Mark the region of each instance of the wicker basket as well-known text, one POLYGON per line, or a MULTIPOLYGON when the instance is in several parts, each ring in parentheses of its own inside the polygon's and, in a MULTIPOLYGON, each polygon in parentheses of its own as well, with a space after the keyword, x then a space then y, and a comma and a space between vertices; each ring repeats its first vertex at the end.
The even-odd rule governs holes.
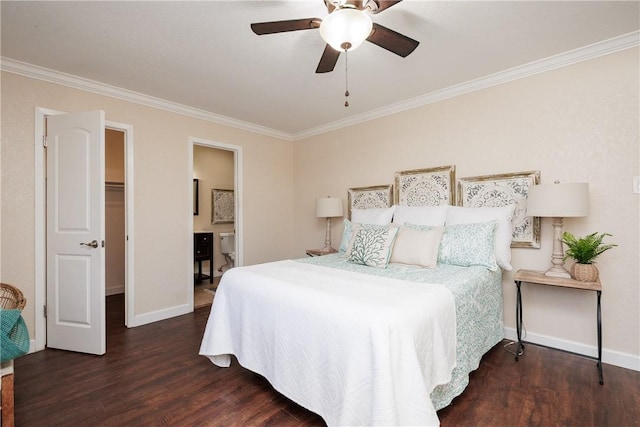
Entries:
POLYGON ((26 300, 23 295, 21 291, 13 286, 4 283, 0 283, 0 308, 5 309, 15 309, 22 310, 26 304, 26 300))
POLYGON ((599 276, 599 272, 596 266, 592 264, 581 264, 575 263, 572 268, 572 274, 575 279, 579 281, 588 282, 593 282, 597 280, 599 276))

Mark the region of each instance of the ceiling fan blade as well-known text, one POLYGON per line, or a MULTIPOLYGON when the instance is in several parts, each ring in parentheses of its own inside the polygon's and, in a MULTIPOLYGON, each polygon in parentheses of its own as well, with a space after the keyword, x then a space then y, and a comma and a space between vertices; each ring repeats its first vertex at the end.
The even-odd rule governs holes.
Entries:
POLYGON ((321 18, 304 18, 306 19, 289 20, 268 22, 256 23, 251 23, 251 28, 255 34, 260 35, 277 33, 293 31, 304 30, 319 28, 321 22, 321 18))
POLYGON ((419 44, 419 42, 404 35, 394 31, 377 23, 373 23, 373 29, 367 40, 385 49, 402 57, 405 57, 412 53, 419 44))
POLYGON ((340 52, 334 49, 328 44, 327 44, 325 48, 315 73, 325 73, 333 71, 339 57, 340 52))
POLYGON ((403 0, 372 0, 378 5, 377 10, 373 13, 379 13, 401 2, 403 0))

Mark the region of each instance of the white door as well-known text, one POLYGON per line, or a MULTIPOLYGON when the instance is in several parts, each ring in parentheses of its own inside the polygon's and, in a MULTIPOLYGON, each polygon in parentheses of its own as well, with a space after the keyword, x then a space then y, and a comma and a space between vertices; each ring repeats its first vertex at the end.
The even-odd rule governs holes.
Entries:
POLYGON ((104 158, 105 120, 103 111, 77 113, 48 116, 46 133, 47 157, 47 347, 94 354, 104 354, 106 350, 105 315, 105 251, 104 247, 105 225, 104 158))

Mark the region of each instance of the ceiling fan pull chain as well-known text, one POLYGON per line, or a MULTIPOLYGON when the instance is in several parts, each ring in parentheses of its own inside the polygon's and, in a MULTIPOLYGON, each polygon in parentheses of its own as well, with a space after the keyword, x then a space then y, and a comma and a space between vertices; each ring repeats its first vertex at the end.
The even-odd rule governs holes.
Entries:
POLYGON ((347 107, 349 106, 349 103, 347 99, 348 98, 350 94, 348 88, 348 49, 346 49, 345 52, 345 89, 346 87, 345 94, 345 101, 344 106, 347 107))

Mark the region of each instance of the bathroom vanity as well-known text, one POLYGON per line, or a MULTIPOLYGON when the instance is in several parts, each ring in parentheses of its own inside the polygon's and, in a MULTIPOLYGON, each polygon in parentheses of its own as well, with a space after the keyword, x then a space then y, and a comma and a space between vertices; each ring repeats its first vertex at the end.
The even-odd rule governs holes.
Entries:
POLYGON ((213 232, 194 232, 194 262, 198 263, 198 271, 194 275, 194 284, 198 284, 205 280, 209 279, 209 283, 213 283, 214 258, 213 241, 213 232), (209 261, 209 274, 203 274, 202 269, 202 261, 209 261))

